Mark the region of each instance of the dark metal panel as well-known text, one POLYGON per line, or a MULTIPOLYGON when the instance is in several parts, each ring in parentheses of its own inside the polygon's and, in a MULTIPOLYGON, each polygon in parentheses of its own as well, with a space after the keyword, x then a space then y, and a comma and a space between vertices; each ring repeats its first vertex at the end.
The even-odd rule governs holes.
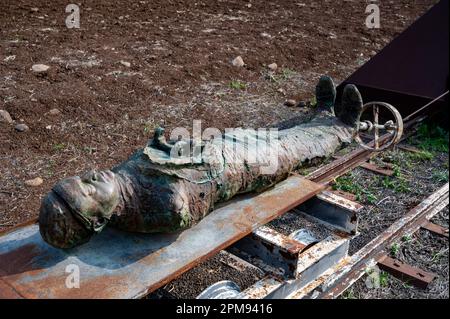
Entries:
POLYGON ((338 87, 338 96, 342 94, 343 87, 349 83, 357 85, 366 101, 383 100, 399 108, 404 116, 409 114, 416 109, 448 90, 449 64, 449 0, 442 0, 397 37, 380 52, 355 72, 338 87))

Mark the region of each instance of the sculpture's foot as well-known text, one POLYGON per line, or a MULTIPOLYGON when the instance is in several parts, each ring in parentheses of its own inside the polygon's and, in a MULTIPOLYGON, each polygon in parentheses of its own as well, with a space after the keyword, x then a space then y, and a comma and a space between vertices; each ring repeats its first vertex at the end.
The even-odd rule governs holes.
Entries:
POLYGON ((335 103, 336 97, 336 88, 334 83, 331 77, 327 76, 322 76, 319 81, 316 87, 316 97, 317 107, 322 110, 324 109, 331 112, 333 111, 333 107, 335 103))
POLYGON ((363 100, 361 95, 359 91, 356 86, 352 84, 345 85, 345 87, 343 92, 341 106, 337 109, 336 107, 336 116, 344 123, 351 126, 356 126, 358 118, 363 108, 363 100))

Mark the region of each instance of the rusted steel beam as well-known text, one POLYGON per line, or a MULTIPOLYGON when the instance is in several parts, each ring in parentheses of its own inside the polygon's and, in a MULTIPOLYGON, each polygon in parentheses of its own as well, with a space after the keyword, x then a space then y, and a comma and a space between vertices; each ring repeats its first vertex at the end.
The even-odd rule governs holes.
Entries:
POLYGON ((378 265, 380 269, 387 272, 393 276, 405 282, 421 289, 427 289, 430 283, 437 277, 435 274, 427 272, 423 270, 409 265, 403 262, 389 257, 390 256, 385 255, 378 261, 378 265))
POLYGON ((332 229, 344 232, 352 235, 356 234, 358 225, 358 214, 364 207, 358 203, 349 200, 330 191, 323 191, 315 197, 307 201, 298 207, 294 209, 294 211, 311 220, 325 225, 332 229))
POLYGON ((217 209, 193 227, 180 233, 172 234, 131 234, 108 229, 103 232, 84 245, 71 250, 54 249, 42 241, 37 224, 18 229, 0 237, 0 279, 26 298, 139 298, 160 287, 249 234, 254 230, 276 218, 319 193, 325 187, 297 176, 292 176, 265 193, 235 199, 227 205, 217 209), (65 268, 70 265, 78 266, 80 275, 80 289, 70 289, 65 285, 68 274, 65 268))
POLYGON ((273 293, 275 291, 281 286, 283 285, 283 281, 271 276, 269 276, 262 279, 256 283, 240 293, 235 299, 262 299, 273 293))
POLYGON ((446 228, 428 221, 421 226, 422 228, 431 232, 438 235, 449 238, 449 229, 446 228))
POLYGON ((356 202, 357 200, 357 196, 354 194, 340 190, 334 190, 331 186, 326 189, 327 191, 342 197, 350 201, 356 202))
POLYGON ((381 168, 374 164, 368 162, 364 162, 360 164, 360 167, 375 173, 380 174, 385 176, 389 176, 389 177, 394 175, 394 171, 390 169, 387 169, 381 168))
MULTIPOLYGON (((361 148, 359 148, 346 155, 341 157, 330 163, 318 169, 307 176, 307 178, 317 183, 327 184, 350 171, 352 169, 356 167, 362 162, 364 162, 377 154, 361 148)), ((383 141, 387 141, 387 137, 383 136, 383 141)))
POLYGON ((398 145, 395 147, 401 150, 413 153, 419 153, 423 152, 421 150, 417 148, 412 146, 402 145, 398 145))
POLYGON ((326 238, 320 242, 303 251, 298 257, 298 262, 296 268, 295 278, 288 279, 282 281, 273 277, 269 277, 264 279, 242 292, 237 298, 252 299, 274 299, 289 298, 290 295, 299 291, 307 290, 311 282, 325 273, 328 269, 334 265, 339 264, 347 255, 349 244, 349 239, 340 237, 341 236, 333 235, 326 238))
POLYGON ((229 248, 229 251, 244 259, 252 260, 253 263, 266 265, 270 267, 263 267, 267 272, 271 272, 283 277, 290 278, 295 277, 299 254, 316 242, 309 244, 300 242, 282 234, 266 226, 262 226, 256 230, 250 235, 242 239, 229 248), (256 257, 259 261, 254 261, 256 257))
POLYGON ((319 294, 318 298, 327 299, 336 298, 363 276, 366 272, 367 267, 375 266, 378 260, 384 255, 384 249, 405 235, 413 233, 419 229, 424 222, 432 217, 449 205, 449 185, 448 183, 441 188, 426 199, 393 224, 385 231, 374 239, 355 254, 351 256, 350 261, 343 267, 329 277, 323 286, 323 292, 319 294))
POLYGON ((295 279, 289 279, 285 281, 285 283, 265 298, 279 299, 290 298, 290 296, 301 290, 306 290, 310 284, 325 273, 335 265, 340 263, 347 256, 350 239, 347 237, 343 237, 333 234, 303 252, 299 255, 295 279))
POLYGON ((1 279, 0 280, 0 299, 23 299, 23 296, 22 296, 12 287, 1 279))

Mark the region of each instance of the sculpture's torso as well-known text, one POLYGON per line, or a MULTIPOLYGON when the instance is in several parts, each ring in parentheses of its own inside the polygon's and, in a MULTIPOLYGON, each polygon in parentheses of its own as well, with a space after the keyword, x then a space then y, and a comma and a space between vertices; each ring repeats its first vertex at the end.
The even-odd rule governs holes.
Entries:
POLYGON ((111 221, 112 225, 128 231, 149 232, 167 232, 181 230, 193 225, 213 210, 215 203, 223 202, 240 193, 263 190, 286 178, 296 169, 308 161, 329 156, 344 143, 351 142, 353 129, 343 124, 331 114, 323 114, 312 121, 289 129, 279 131, 276 139, 270 139, 266 134, 257 136, 254 130, 237 130, 232 134, 225 134, 224 139, 207 142, 203 148, 203 161, 193 162, 192 158, 171 160, 150 144, 136 153, 127 161, 112 170, 122 178, 121 186, 123 199, 111 221))

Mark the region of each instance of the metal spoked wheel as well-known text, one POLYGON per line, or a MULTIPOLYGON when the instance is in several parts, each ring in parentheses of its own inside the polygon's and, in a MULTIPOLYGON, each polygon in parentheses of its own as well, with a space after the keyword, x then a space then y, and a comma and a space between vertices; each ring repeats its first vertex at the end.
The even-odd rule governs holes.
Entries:
POLYGON ((403 121, 401 115, 396 108, 389 104, 384 102, 371 102, 364 105, 362 111, 359 116, 357 121, 358 125, 355 139, 363 148, 371 151, 378 152, 385 150, 399 142, 403 133, 403 121), (390 120, 383 124, 379 124, 380 110, 384 108, 388 110, 393 116, 394 120, 390 120), (360 134, 361 132, 372 133, 374 138, 370 142, 366 143, 362 140, 360 134), (372 109, 373 120, 371 121, 366 120, 361 122, 361 119, 363 114, 372 109), (380 138, 380 131, 386 131, 390 136, 386 138, 380 138))

